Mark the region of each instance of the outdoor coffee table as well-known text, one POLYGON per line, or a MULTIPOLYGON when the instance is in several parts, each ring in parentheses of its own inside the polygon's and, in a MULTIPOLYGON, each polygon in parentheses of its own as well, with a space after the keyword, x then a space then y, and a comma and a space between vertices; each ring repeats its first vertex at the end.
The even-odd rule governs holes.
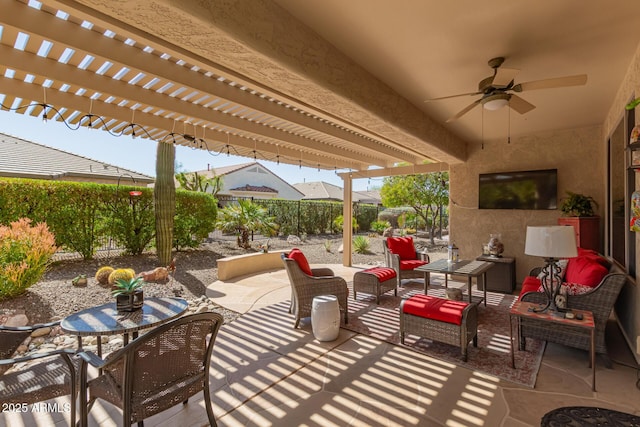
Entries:
POLYGON ((543 322, 548 322, 550 329, 557 325, 569 326, 573 328, 590 330, 591 337, 590 356, 592 371, 592 390, 596 391, 595 347, 595 323, 592 312, 583 310, 572 309, 569 311, 575 315, 582 314, 582 319, 578 320, 577 318, 569 319, 564 317, 564 313, 558 313, 551 310, 547 310, 543 312, 534 312, 533 310, 540 307, 540 304, 528 302, 517 301, 510 310, 509 315, 510 338, 511 350, 511 365, 515 370, 515 352, 513 340, 513 331, 512 318, 515 316, 519 323, 521 318, 533 319, 543 322))
POLYGON ((82 349, 82 336, 98 336, 97 345, 98 356, 102 357, 102 349, 100 336, 123 334, 124 346, 128 343, 130 333, 134 339, 138 336, 138 331, 160 325, 180 316, 186 311, 188 304, 185 299, 177 298, 145 298, 142 309, 131 312, 117 312, 115 302, 83 310, 68 316, 61 321, 60 325, 62 330, 69 334, 78 336, 79 349, 82 349))
POLYGON ((486 307, 487 292, 486 279, 486 271, 493 267, 493 263, 481 261, 464 260, 456 262, 450 262, 444 258, 415 268, 415 271, 423 271, 425 276, 424 294, 427 295, 430 278, 430 273, 440 273, 445 275, 445 288, 448 288, 448 275, 457 275, 467 277, 467 287, 470 303, 478 303, 483 301, 486 307), (475 297, 475 302, 472 297, 472 281, 473 277, 482 278, 484 285, 484 298, 479 298, 475 297))

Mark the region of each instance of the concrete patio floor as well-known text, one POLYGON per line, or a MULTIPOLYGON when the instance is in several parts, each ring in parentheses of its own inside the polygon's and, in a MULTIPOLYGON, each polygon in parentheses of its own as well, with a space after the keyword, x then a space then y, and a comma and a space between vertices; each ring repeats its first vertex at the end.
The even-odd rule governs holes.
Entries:
MULTIPOLYGON (((273 322, 266 308, 278 304, 287 304, 290 297, 290 286, 284 269, 212 284, 207 292, 218 304, 248 315, 222 327, 216 341, 211 368, 211 391, 214 411, 219 426, 521 426, 538 426, 541 418, 548 411, 561 406, 598 406, 640 415, 640 390, 636 389, 637 370, 627 364, 614 363, 612 370, 597 362, 597 392, 591 392, 591 373, 586 352, 551 344, 547 346, 535 387, 531 389, 439 360, 414 351, 341 329, 338 339, 332 343, 315 341, 308 321, 299 329, 293 329, 293 320, 273 322)), ((208 426, 202 393, 185 405, 179 405, 144 421, 146 426, 208 426)), ((29 412, 22 414, 0 414, 0 426, 35 426, 68 425, 68 413, 29 412)), ((121 426, 121 413, 109 404, 98 401, 90 413, 90 426, 121 426)), ((350 280, 358 269, 331 265, 335 273, 350 280)))

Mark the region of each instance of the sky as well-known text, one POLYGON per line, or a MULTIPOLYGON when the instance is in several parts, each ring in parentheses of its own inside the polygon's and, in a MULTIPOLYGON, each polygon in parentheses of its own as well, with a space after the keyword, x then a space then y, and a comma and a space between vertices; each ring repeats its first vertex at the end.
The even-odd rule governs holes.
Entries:
MULTIPOLYGON (((148 139, 126 136, 116 137, 103 130, 81 128, 77 130, 70 130, 64 123, 52 120, 45 122, 40 118, 0 110, 0 132, 78 155, 101 161, 147 175, 155 177, 156 142, 148 139)), ((176 145, 176 157, 177 171, 189 171, 206 170, 208 165, 212 168, 240 164, 254 161, 255 159, 224 154, 214 155, 206 151, 176 145)), ((291 165, 279 164, 258 157, 257 161, 290 184, 321 181, 343 187, 343 181, 335 172, 291 165)), ((383 179, 357 179, 353 181, 353 191, 364 191, 381 187, 383 179)))

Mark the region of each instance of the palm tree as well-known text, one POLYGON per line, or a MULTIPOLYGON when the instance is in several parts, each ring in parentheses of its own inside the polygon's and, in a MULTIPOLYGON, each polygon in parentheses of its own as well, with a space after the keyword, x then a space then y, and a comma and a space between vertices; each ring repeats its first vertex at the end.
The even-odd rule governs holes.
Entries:
POLYGON ((249 237, 251 232, 256 231, 269 235, 276 230, 277 226, 274 222, 274 218, 269 216, 266 209, 248 200, 239 200, 237 204, 229 205, 219 212, 216 226, 224 231, 236 233, 238 246, 246 249, 250 248, 249 237))

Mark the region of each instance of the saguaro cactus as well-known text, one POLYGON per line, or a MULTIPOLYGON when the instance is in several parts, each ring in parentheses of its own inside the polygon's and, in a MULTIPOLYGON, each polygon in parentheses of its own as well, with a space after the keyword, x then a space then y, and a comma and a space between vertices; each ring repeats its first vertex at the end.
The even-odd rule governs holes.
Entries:
POLYGON ((170 143, 158 142, 156 164, 156 180, 154 190, 154 195, 156 226, 156 240, 157 254, 160 265, 168 266, 171 261, 172 257, 173 230, 175 211, 175 190, 174 177, 175 147, 170 143))

